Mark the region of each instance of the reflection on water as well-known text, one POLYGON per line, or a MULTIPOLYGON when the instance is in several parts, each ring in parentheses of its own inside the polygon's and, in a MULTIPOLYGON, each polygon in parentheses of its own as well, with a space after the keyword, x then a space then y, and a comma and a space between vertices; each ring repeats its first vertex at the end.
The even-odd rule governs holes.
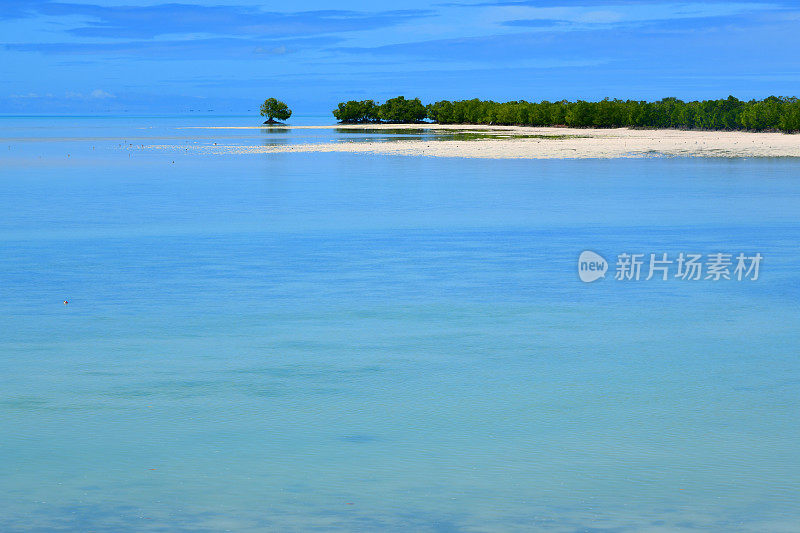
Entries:
MULTIPOLYGON (((525 138, 548 139, 563 139, 581 137, 576 135, 538 134, 530 134, 518 133, 511 130, 495 130, 465 127, 464 129, 448 128, 365 128, 335 128, 335 132, 350 137, 357 137, 356 141, 381 142, 387 142, 405 140, 448 141, 463 141, 493 139, 512 139, 525 138)), ((337 139, 343 142, 353 142, 353 139, 337 139)))
POLYGON ((365 127, 361 128, 343 127, 339 127, 334 129, 337 133, 348 134, 360 134, 393 135, 418 135, 434 133, 436 130, 429 128, 373 128, 365 127))

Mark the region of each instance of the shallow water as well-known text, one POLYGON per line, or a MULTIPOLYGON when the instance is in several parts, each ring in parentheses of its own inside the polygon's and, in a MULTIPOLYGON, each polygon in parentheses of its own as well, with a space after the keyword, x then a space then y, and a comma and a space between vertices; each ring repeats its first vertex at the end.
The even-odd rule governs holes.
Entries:
MULTIPOLYGON (((487 531, 684 530, 795 531, 800 528, 800 360, 800 249, 800 162, 780 159, 496 160, 418 158, 336 153, 234 155, 131 150, 131 144, 273 143, 262 130, 203 130, 186 126, 247 124, 242 118, 77 119, 3 118, 0 122, 0 462, 0 531, 150 531, 487 531), (599 281, 588 285, 577 280, 577 256, 588 248, 613 261, 619 252, 759 252, 765 257, 758 281, 599 281)), ((308 142, 309 134, 335 140, 353 133, 297 129, 280 134, 283 142, 308 142)))

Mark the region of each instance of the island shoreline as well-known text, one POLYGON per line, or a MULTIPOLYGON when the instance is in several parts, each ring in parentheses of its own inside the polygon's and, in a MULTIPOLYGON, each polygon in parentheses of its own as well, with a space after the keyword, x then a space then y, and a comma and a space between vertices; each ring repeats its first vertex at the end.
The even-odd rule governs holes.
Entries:
MULTIPOLYGON (((480 134, 490 136, 466 140, 434 139, 429 138, 394 140, 343 140, 332 142, 258 146, 240 145, 198 146, 197 149, 210 153, 244 154, 334 152, 413 156, 495 159, 589 159, 667 157, 745 158, 750 157, 800 157, 800 135, 780 132, 762 132, 703 130, 549 127, 476 125, 472 126, 432 124, 338 124, 334 125, 320 125, 282 126, 288 129, 396 130, 427 130, 468 134, 480 134)), ((262 126, 192 126, 184 129, 258 129, 262 126)))

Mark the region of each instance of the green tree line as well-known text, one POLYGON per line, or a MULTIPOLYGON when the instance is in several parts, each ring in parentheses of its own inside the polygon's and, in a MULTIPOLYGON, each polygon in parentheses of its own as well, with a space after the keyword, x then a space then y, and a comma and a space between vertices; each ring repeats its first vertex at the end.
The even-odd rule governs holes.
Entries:
POLYGON ((417 123, 427 119, 440 124, 472 124, 587 127, 609 128, 614 127, 702 129, 713 130, 778 130, 788 132, 800 131, 800 99, 793 97, 781 97, 771 96, 762 100, 742 101, 730 95, 727 99, 684 102, 676 98, 665 98, 656 102, 610 99, 594 102, 582 101, 532 102, 524 101, 498 102, 475 99, 455 101, 443 100, 424 106, 418 98, 411 100, 400 96, 379 104, 372 100, 342 102, 333 113, 336 119, 346 123, 417 123))
POLYGON ((398 123, 417 123, 427 119, 427 109, 418 98, 408 100, 401 96, 387 100, 384 104, 378 104, 372 100, 354 101, 339 103, 338 108, 333 111, 334 117, 341 122, 350 123, 373 123, 377 122, 398 123))

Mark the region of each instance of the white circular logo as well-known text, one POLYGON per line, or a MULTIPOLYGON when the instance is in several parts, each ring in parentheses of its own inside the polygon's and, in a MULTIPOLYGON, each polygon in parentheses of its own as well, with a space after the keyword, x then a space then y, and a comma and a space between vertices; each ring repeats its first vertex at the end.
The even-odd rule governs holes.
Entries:
POLYGON ((578 261, 578 273, 581 281, 588 283, 604 277, 608 269, 608 263, 603 257, 596 253, 591 251, 583 251, 580 255, 578 261))

